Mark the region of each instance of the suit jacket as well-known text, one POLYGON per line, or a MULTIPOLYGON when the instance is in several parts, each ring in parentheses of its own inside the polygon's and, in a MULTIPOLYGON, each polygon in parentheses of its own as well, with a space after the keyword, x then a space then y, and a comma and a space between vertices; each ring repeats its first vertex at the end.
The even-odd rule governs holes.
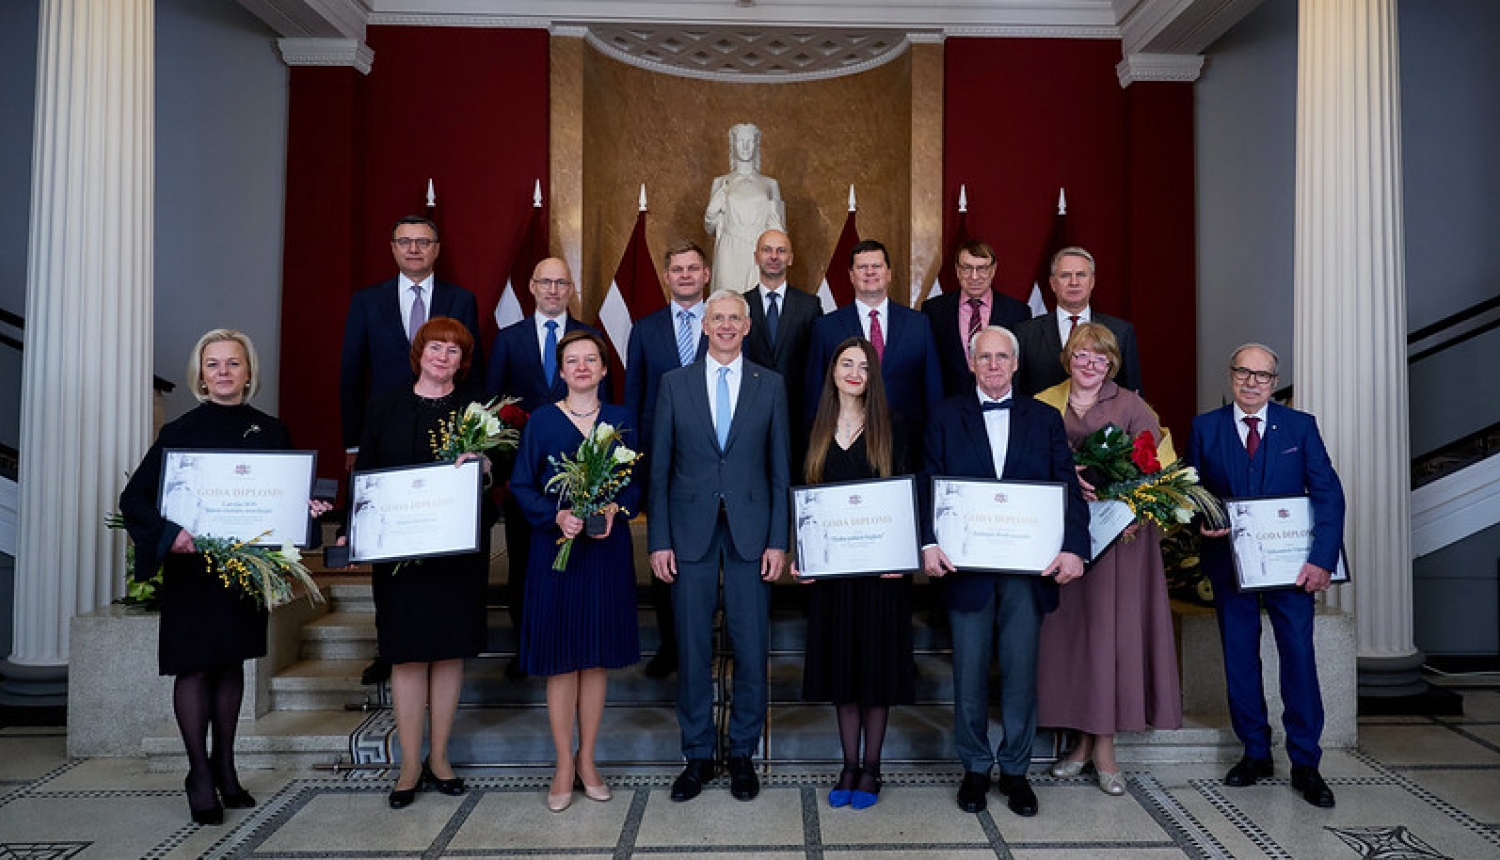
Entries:
MULTIPOLYGON (((1078 481, 1060 412, 1023 395, 1014 395, 1003 475, 996 476, 981 405, 976 395, 971 393, 944 400, 927 424, 921 480, 923 545, 935 544, 931 479, 939 476, 1062 482, 1066 488, 1063 550, 1088 558, 1090 550, 1089 515, 1078 481)), ((947 606, 964 612, 980 609, 993 589, 993 577, 1007 574, 958 570, 944 578, 947 606)), ((1058 604, 1058 586, 1051 577, 1032 577, 1043 613, 1052 611, 1058 604)))
MULTIPOLYGON (((921 311, 928 319, 940 360, 944 396, 949 397, 975 390, 975 379, 968 365, 967 347, 959 330, 961 304, 968 301, 961 290, 930 298, 923 304, 921 311)), ((989 320, 985 324, 1002 326, 1014 331, 1018 324, 1031 318, 1031 310, 1025 303, 992 289, 989 320)))
MULTIPOLYGON (((1032 396, 1067 379, 1068 374, 1060 362, 1062 347, 1056 311, 1019 323, 1013 331, 1020 342, 1020 364, 1015 381, 1015 388, 1021 393, 1032 396)), ((1127 321, 1093 311, 1090 321, 1104 326, 1112 332, 1118 342, 1122 364, 1114 381, 1121 387, 1141 392, 1141 374, 1135 334, 1132 325, 1127 321)))
MULTIPOLYGON (((887 320, 882 320, 885 348, 881 363, 881 371, 891 409, 904 424, 907 437, 914 444, 922 438, 921 429, 928 415, 942 400, 942 379, 936 350, 927 318, 920 313, 890 301, 887 320)), ((859 315, 867 311, 866 306, 855 301, 815 321, 805 376, 806 393, 804 399, 805 416, 809 423, 815 414, 827 368, 839 343, 850 337, 864 337, 859 315)), ((916 462, 914 455, 908 462, 916 462)))
MULTIPOLYGON (((1203 486, 1221 499, 1308 494, 1314 522, 1312 547, 1307 561, 1330 571, 1334 570, 1343 539, 1345 501, 1342 487, 1312 415, 1270 402, 1267 408, 1266 425, 1256 457, 1252 459, 1238 437, 1232 403, 1194 418, 1186 460, 1197 469, 1203 486)), ((1204 541, 1203 565, 1218 587, 1233 588, 1234 574, 1228 540, 1204 541)))
MULTIPOLYGON (((491 351, 486 378, 486 389, 491 396, 514 396, 520 398, 519 406, 530 413, 544 405, 561 400, 568 392, 560 372, 550 381, 545 380, 539 340, 534 317, 527 317, 497 332, 491 351)), ((559 340, 568 332, 581 330, 599 334, 596 330, 567 314, 562 331, 557 332, 559 340)), ((601 381, 600 394, 604 400, 608 387, 601 381)))
MULTIPOLYGON (((770 341, 759 284, 745 293, 752 325, 750 332, 745 340, 744 351, 747 359, 778 372, 789 389, 799 388, 804 376, 814 323, 823 315, 821 302, 817 297, 790 286, 786 290, 779 314, 777 342, 773 345, 770 341)), ((799 413, 803 404, 794 399, 793 406, 799 413)))
MULTIPOLYGON (((352 296, 346 319, 340 365, 340 401, 343 444, 347 449, 358 445, 363 427, 366 405, 370 399, 389 390, 414 383, 416 378, 410 364, 410 343, 406 334, 397 293, 398 278, 393 278, 357 292, 352 296)), ((473 294, 455 284, 434 280, 427 318, 446 316, 455 318, 469 329, 475 340, 470 375, 480 374, 484 365, 479 334, 477 303, 473 294)))
MULTIPOLYGON (((640 433, 640 450, 650 452, 660 380, 665 373, 682 367, 677 349, 675 312, 680 309, 674 302, 666 307, 653 312, 633 324, 627 347, 627 368, 624 392, 625 405, 636 415, 640 433)), ((707 339, 700 329, 695 361, 701 361, 707 350, 707 339)))
POLYGON ((789 507, 788 417, 784 386, 779 375, 747 360, 743 362, 743 378, 725 447, 719 447, 708 399, 705 361, 699 361, 662 376, 651 448, 648 500, 648 547, 651 552, 672 548, 681 562, 704 559, 712 546, 722 506, 736 553, 744 560, 758 558, 767 547, 784 550, 789 546, 789 507))

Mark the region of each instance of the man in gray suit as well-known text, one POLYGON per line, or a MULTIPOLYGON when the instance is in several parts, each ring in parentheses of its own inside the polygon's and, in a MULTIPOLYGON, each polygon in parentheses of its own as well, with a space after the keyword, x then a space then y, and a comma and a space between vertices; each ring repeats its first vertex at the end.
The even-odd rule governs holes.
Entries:
POLYGON ((703 323, 709 346, 703 359, 665 374, 661 379, 651 443, 648 533, 651 567, 656 578, 673 584, 675 625, 679 643, 677 712, 687 766, 672 785, 672 800, 682 802, 696 797, 715 774, 716 731, 712 717, 713 684, 711 674, 713 619, 722 575, 726 624, 735 659, 726 762, 734 798, 751 801, 760 787, 751 761, 767 714, 767 668, 770 585, 784 570, 789 537, 788 500, 789 479, 787 402, 781 376, 744 358, 741 345, 751 326, 744 296, 725 290, 709 297, 703 323))

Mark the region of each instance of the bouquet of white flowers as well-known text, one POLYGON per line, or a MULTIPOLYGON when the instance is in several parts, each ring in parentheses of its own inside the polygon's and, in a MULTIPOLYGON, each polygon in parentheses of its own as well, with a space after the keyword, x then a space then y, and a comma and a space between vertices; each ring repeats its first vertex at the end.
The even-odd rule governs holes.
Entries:
MULTIPOLYGON (((548 457, 549 465, 557 470, 545 485, 548 491, 559 490, 559 507, 570 505, 574 515, 587 521, 608 507, 632 478, 632 467, 641 455, 623 444, 619 428, 600 421, 584 439, 573 456, 548 457)), ((560 547, 552 568, 558 572, 566 569, 573 544, 573 538, 559 538, 560 547)))

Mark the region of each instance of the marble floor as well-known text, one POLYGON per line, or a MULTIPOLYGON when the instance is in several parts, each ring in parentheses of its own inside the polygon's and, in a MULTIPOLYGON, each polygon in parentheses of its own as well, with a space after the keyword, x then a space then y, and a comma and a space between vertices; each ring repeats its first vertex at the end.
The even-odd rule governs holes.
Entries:
POLYGON ((543 857, 760 858, 1132 858, 1500 858, 1500 690, 1465 690, 1465 716, 1362 718, 1357 749, 1327 753, 1322 771, 1339 799, 1333 811, 1309 807, 1287 786, 1285 760, 1278 762, 1277 778, 1251 788, 1230 789, 1220 783, 1225 763, 1128 767, 1129 794, 1107 797, 1088 779, 1034 778, 1042 812, 1036 818, 1018 819, 995 794, 984 814, 966 815, 954 805, 956 769, 929 766, 890 773, 878 807, 863 812, 826 807, 830 768, 779 769, 768 776, 757 801, 735 802, 721 779, 687 805, 669 802, 672 771, 605 771, 616 793, 608 804, 579 799, 562 814, 550 814, 543 805, 547 774, 469 770, 470 792, 457 799, 424 792, 412 807, 398 812, 385 808, 388 775, 266 770, 241 772, 246 786, 261 802, 254 810, 230 810, 222 827, 199 827, 189 822, 179 774, 149 772, 141 759, 68 759, 62 728, 0 728, 0 860, 16 858, 471 858, 543 857))

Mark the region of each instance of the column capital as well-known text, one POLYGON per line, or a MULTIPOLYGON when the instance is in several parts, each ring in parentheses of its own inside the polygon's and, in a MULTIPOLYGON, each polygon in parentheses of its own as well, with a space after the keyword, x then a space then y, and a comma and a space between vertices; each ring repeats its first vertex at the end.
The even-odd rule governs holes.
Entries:
POLYGON ((1116 66, 1117 77, 1123 90, 1138 81, 1191 83, 1196 81, 1200 75, 1205 58, 1201 55, 1194 55, 1137 52, 1126 55, 1116 66))
POLYGON ((363 74, 370 74, 375 52, 360 40, 351 38, 278 38, 277 45, 283 60, 289 66, 345 66, 354 68, 363 74))

